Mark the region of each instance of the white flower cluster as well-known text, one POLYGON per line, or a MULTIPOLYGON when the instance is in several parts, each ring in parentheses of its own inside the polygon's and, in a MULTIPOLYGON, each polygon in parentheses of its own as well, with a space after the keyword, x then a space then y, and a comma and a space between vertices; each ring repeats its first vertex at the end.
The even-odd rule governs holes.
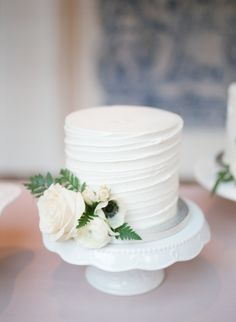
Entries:
POLYGON ((57 241, 67 240, 73 238, 80 244, 88 248, 99 248, 104 246, 110 242, 117 234, 114 230, 124 224, 126 210, 121 201, 116 199, 112 196, 109 188, 105 186, 102 186, 97 193, 86 187, 82 193, 69 190, 57 183, 51 185, 38 200, 38 205, 40 221, 40 230, 44 233, 49 234, 54 241, 59 240, 57 241), (85 225, 80 228, 76 228, 81 217, 86 213, 86 209, 93 209, 93 214, 94 218, 85 225))

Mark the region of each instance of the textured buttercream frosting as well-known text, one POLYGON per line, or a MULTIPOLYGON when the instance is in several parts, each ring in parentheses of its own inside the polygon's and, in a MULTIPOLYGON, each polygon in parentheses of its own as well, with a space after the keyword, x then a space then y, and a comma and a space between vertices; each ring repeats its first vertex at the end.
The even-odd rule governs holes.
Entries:
POLYGON ((96 190, 103 184, 110 186, 113 194, 124 201, 127 207, 126 221, 144 238, 151 232, 159 231, 157 226, 176 215, 179 180, 178 176, 181 132, 184 121, 177 115, 157 108, 126 106, 110 106, 108 107, 97 107, 75 112, 67 116, 65 124, 66 167, 72 171, 83 181, 96 190))

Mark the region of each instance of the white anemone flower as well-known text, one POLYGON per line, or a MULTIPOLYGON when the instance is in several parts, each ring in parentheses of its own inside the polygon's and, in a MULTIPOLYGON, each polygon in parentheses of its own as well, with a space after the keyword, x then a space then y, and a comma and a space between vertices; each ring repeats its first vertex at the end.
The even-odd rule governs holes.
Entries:
POLYGON ((119 199, 113 199, 113 198, 107 201, 101 202, 97 205, 97 206, 95 210, 95 214, 99 217, 107 220, 111 228, 115 229, 119 227, 124 224, 125 215, 127 210, 125 206, 121 200, 119 199))
POLYGON ((98 217, 97 217, 93 219, 93 220, 83 227, 78 229, 75 238, 79 244, 87 248, 99 248, 103 247, 108 244, 111 240, 111 237, 109 233, 110 229, 108 225, 102 218, 98 217))

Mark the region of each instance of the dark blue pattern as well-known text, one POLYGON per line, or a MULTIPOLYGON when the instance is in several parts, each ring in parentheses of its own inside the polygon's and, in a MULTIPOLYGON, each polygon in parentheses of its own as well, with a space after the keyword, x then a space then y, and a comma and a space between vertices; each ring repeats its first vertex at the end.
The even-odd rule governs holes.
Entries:
POLYGON ((195 127, 199 126, 224 127, 226 108, 226 89, 230 82, 236 80, 236 1, 232 0, 178 0, 99 0, 99 13, 103 34, 102 44, 97 65, 99 78, 106 95, 104 104, 138 104, 162 107, 176 112, 182 115, 187 126, 195 127))

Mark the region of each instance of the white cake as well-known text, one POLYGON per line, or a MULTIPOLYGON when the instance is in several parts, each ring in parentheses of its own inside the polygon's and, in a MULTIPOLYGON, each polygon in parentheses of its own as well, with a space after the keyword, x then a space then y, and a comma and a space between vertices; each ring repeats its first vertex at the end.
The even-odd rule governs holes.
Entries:
POLYGON ((226 147, 224 161, 230 166, 230 170, 234 177, 235 179, 236 177, 236 83, 232 83, 229 87, 228 92, 227 116, 226 133, 226 147))
POLYGON ((181 134, 183 123, 182 119, 177 115, 160 109, 154 108, 130 106, 111 106, 107 107, 97 107, 75 112, 66 117, 65 128, 66 167, 72 171, 96 191, 102 185, 108 185, 114 195, 123 200, 127 208, 127 212, 125 221, 129 224, 143 237, 158 230, 158 226, 176 215, 179 183, 179 165, 181 134))

